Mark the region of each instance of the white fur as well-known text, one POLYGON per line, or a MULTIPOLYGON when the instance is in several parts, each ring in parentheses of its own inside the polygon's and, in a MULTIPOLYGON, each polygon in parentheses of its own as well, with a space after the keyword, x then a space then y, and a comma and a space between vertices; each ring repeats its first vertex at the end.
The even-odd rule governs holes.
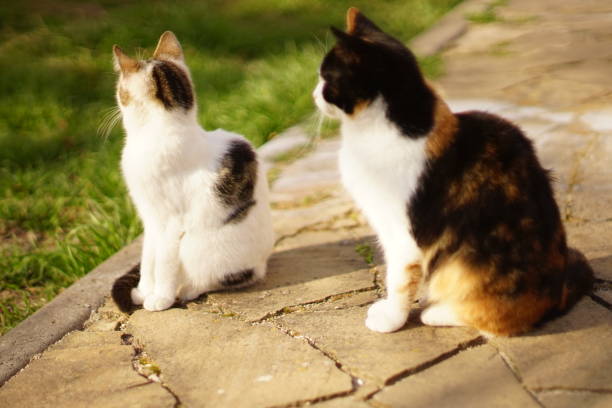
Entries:
POLYGON ((421 314, 421 320, 424 324, 432 326, 463 326, 463 324, 457 316, 453 308, 446 303, 436 303, 425 309, 421 314))
MULTIPOLYGON (((127 136, 121 159, 121 167, 130 195, 144 224, 144 238, 140 283, 132 292, 133 301, 148 310, 162 310, 171 306, 177 297, 181 300, 190 300, 205 292, 220 288, 218 283, 225 275, 252 268, 258 278, 263 278, 266 271, 266 263, 274 242, 269 209, 268 188, 265 174, 260 165, 254 196, 256 203, 243 221, 223 225, 231 210, 222 205, 213 191, 221 158, 232 141, 245 140, 242 136, 222 130, 206 131, 197 124, 195 107, 186 113, 181 110, 166 111, 162 104, 151 99, 148 78, 153 62, 139 72, 121 76, 120 83, 129 92, 131 99, 127 106, 121 106, 123 121, 127 136)), ((179 65, 188 72, 182 61, 172 61, 179 65)))
POLYGON ((371 330, 382 332, 394 331, 402 327, 407 319, 411 304, 414 299, 409 299, 402 290, 409 281, 409 276, 405 266, 421 262, 422 254, 411 233, 411 227, 407 212, 407 203, 416 190, 419 177, 424 169, 426 161, 425 142, 427 138, 412 139, 402 135, 399 129, 385 117, 386 106, 381 97, 377 99, 367 107, 353 115, 348 115, 335 106, 326 102, 322 96, 323 80, 320 80, 313 95, 317 106, 324 114, 342 119, 342 145, 339 157, 340 170, 343 183, 365 215, 377 234, 384 251, 387 265, 387 298, 376 303, 369 309, 366 324, 371 330))

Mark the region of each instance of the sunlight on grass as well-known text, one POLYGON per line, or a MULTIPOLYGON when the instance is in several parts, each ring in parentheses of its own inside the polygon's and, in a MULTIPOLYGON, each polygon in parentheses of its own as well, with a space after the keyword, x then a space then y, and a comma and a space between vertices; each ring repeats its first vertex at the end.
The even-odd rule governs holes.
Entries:
MULTIPOLYGON (((150 56, 160 34, 167 29, 174 30, 182 44, 195 81, 201 123, 207 130, 219 127, 244 134, 258 146, 286 128, 314 115, 311 94, 321 57, 333 41, 327 29, 331 25, 343 27, 346 8, 356 5, 387 29, 406 41, 427 27, 461 0, 393 0, 381 2, 305 0, 236 0, 134 1, 104 0, 85 2, 73 0, 45 1, 25 0, 0 7, 0 175, 0 334, 12 327, 70 284, 139 235, 142 228, 126 195, 118 165, 123 133, 116 127, 104 141, 96 132, 107 110, 114 106, 114 74, 111 63, 111 44, 118 43, 131 55, 150 56)), ((441 61, 434 57, 422 60, 423 67, 430 76, 442 73, 441 61)), ((324 123, 325 136, 335 131, 334 124, 324 123)))

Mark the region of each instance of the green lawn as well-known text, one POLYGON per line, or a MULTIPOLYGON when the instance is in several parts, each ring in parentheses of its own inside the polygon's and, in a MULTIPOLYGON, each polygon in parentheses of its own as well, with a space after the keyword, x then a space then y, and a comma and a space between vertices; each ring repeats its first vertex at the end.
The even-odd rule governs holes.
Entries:
MULTIPOLYGON (((462 0, 329 1, 325 0, 147 0, 54 1, 48 0, 23 0, 0 7, 0 335, 14 326, 67 286, 136 237, 142 229, 128 200, 118 167, 123 135, 119 125, 104 139, 96 132, 109 108, 114 106, 114 75, 111 62, 111 47, 115 42, 132 55, 150 55, 160 34, 169 29, 174 31, 183 45, 196 84, 202 125, 209 129, 220 127, 244 134, 256 144, 261 144, 286 128, 311 116, 314 109, 309 95, 316 81, 318 65, 325 51, 334 41, 326 28, 332 24, 343 28, 346 8, 355 5, 406 42, 462 0)), ((435 58, 424 64, 430 75, 440 68, 435 58)))

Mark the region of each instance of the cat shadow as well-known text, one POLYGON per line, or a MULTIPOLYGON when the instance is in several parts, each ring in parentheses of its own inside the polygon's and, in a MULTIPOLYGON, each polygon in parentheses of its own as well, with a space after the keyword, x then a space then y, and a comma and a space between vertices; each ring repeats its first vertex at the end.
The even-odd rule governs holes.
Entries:
POLYGON ((267 275, 263 280, 245 288, 233 290, 232 292, 243 292, 247 293, 268 291, 285 287, 293 287, 310 282, 342 275, 352 274, 358 271, 371 268, 373 264, 377 264, 375 236, 364 236, 358 238, 335 241, 280 250, 272 254, 268 261, 267 275), (367 259, 370 254, 374 259, 367 259))
MULTIPOLYGON (((197 298, 189 302, 177 302, 171 307, 185 309, 190 302, 203 303, 210 294, 221 294, 234 295, 271 292, 286 287, 294 287, 337 276, 346 275, 346 279, 350 281, 349 275, 372 267, 371 263, 377 263, 376 245, 374 236, 365 236, 357 238, 328 242, 275 251, 269 258, 266 277, 250 286, 232 289, 231 288, 203 293, 197 298), (369 255, 373 258, 367 260, 369 255)), ((116 280, 112 289, 112 297, 120 310, 126 313, 131 313, 140 308, 131 302, 130 291, 137 285, 140 275, 138 264, 126 274, 116 280)), ((339 284, 331 286, 337 288, 339 284)), ((338 293, 343 292, 341 287, 338 293)))

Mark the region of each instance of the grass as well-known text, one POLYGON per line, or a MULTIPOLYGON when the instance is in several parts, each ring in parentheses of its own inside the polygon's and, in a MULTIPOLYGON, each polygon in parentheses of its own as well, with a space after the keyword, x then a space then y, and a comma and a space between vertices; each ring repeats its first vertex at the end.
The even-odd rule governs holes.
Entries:
MULTIPOLYGON (((332 2, 324 0, 148 0, 103 0, 86 2, 74 0, 23 0, 0 7, 0 253, 0 334, 4 333, 69 285, 140 234, 141 226, 129 201, 118 168, 122 137, 121 129, 114 129, 105 140, 95 133, 108 109, 114 105, 114 74, 111 63, 111 47, 115 42, 131 55, 150 55, 160 34, 167 29, 173 30, 181 41, 195 80, 202 124, 209 129, 220 127, 241 133, 259 145, 286 128, 311 116, 314 111, 310 95, 316 81, 318 65, 325 50, 333 41, 326 28, 331 24, 342 27, 346 8, 356 5, 387 29, 406 41, 426 28, 461 0, 393 0, 376 2, 339 0, 332 2)), ((440 59, 430 58, 422 61, 428 74, 441 73, 440 59)))
POLYGON ((480 12, 470 14, 466 17, 470 21, 477 24, 485 24, 502 21, 497 14, 496 11, 497 8, 506 4, 508 0, 495 0, 489 4, 480 12))

